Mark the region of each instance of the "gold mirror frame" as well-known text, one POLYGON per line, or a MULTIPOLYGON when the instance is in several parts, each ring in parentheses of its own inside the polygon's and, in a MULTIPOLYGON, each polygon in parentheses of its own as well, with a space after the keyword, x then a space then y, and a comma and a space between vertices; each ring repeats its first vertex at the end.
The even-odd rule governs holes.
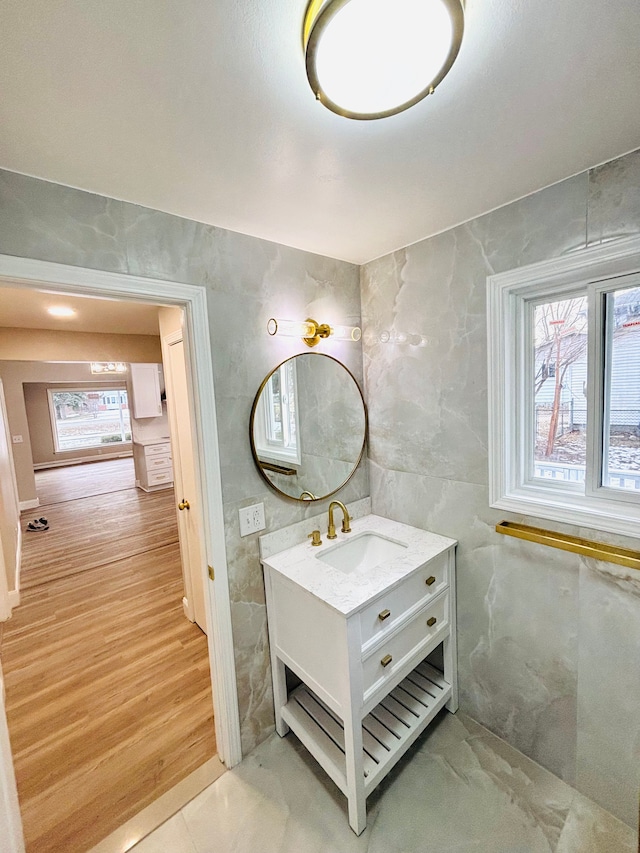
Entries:
POLYGON ((257 469, 260 475, 276 493, 289 500, 306 503, 311 503, 325 499, 335 494, 346 485, 358 469, 364 453, 368 434, 368 415, 367 408, 362 391, 357 380, 350 370, 337 359, 330 355, 319 353, 297 353, 281 362, 267 374, 260 385, 253 401, 250 418, 249 432, 251 452, 257 469), (361 402, 364 421, 362 443, 357 457, 348 476, 334 489, 322 495, 316 495, 308 490, 302 491, 300 498, 288 494, 278 487, 269 477, 265 468, 265 464, 259 458, 254 437, 255 418, 256 412, 262 393, 272 376, 286 363, 301 356, 328 359, 333 362, 347 374, 358 393, 361 402), (303 497, 306 493, 307 497, 303 497))

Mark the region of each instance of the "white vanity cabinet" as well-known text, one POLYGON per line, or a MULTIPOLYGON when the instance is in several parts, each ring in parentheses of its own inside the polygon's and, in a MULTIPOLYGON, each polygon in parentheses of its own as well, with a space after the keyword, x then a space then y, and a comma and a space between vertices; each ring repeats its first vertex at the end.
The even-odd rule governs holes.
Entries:
POLYGON ((169 438, 135 440, 133 446, 134 462, 137 487, 147 492, 155 491, 173 486, 173 472, 170 442, 169 438))
POLYGON ((366 798, 445 705, 453 713, 457 708, 454 541, 371 515, 351 523, 354 533, 372 524, 379 531, 388 525, 390 538, 410 538, 413 543, 401 557, 364 574, 348 575, 315 559, 329 544, 317 548, 305 543, 262 561, 264 566, 277 731, 283 737, 291 728, 349 800, 349 824, 358 835, 366 827, 366 798), (288 694, 285 667, 289 667, 303 683, 288 694), (425 659, 441 645, 443 669, 439 670, 425 659))

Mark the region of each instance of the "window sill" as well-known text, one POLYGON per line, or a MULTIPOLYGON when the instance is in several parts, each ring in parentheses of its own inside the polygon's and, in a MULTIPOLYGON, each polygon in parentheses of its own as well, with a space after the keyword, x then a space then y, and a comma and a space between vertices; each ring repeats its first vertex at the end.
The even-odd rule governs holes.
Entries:
POLYGON ((591 499, 581 495, 564 494, 551 496, 547 493, 542 494, 536 491, 521 489, 502 496, 490 502, 492 508, 504 510, 522 515, 532 516, 584 528, 607 532, 634 538, 640 538, 640 508, 617 502, 613 506, 611 501, 603 501, 596 498, 591 499))

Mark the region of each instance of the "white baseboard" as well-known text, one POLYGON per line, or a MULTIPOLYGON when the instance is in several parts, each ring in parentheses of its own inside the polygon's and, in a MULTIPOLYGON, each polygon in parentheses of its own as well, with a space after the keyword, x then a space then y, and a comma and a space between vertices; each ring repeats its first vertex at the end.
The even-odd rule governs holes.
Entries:
POLYGON ((8 594, 8 601, 10 610, 20 605, 20 594, 19 590, 11 590, 8 594))
POLYGON ((106 454, 84 457, 79 457, 33 464, 34 470, 39 470, 58 467, 62 467, 87 463, 110 460, 122 458, 133 457, 132 451, 119 452, 121 453, 106 454))
POLYGON ((9 594, 9 602, 11 607, 18 605, 20 600, 20 592, 21 566, 23 546, 23 532, 21 524, 18 524, 16 550, 16 564, 14 582, 15 589, 14 592, 9 594), (11 596, 13 593, 17 598, 17 602, 13 603, 11 596))
POLYGON ((192 609, 189 604, 188 598, 185 595, 182 599, 183 611, 185 616, 190 622, 195 623, 195 617, 192 609))
POLYGON ((32 509, 39 507, 40 503, 39 498, 26 501, 19 501, 19 508, 20 512, 27 510, 32 509))

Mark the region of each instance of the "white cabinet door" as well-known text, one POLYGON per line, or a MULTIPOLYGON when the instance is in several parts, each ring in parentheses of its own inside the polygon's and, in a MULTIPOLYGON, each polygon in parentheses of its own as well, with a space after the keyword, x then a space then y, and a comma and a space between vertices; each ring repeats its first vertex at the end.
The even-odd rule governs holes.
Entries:
POLYGON ((133 406, 132 410, 134 418, 148 418, 162 415, 161 397, 158 364, 130 364, 130 372, 133 400, 133 406))

